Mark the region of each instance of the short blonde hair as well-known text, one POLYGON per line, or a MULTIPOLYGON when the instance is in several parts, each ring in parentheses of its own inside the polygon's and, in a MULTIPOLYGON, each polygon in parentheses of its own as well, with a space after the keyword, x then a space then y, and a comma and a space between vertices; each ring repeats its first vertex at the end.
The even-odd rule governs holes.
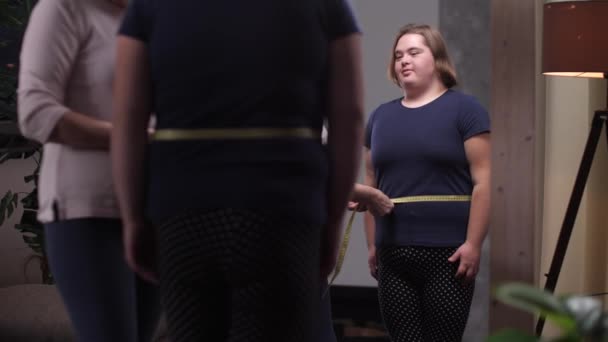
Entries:
POLYGON ((445 42, 440 32, 428 25, 422 24, 407 24, 401 28, 395 38, 387 71, 389 79, 399 86, 400 86, 394 67, 396 57, 394 52, 398 42, 401 37, 407 34, 419 34, 424 38, 425 44, 430 50, 435 60, 435 68, 441 81, 446 88, 452 88, 458 84, 457 75, 453 64, 449 56, 445 42))

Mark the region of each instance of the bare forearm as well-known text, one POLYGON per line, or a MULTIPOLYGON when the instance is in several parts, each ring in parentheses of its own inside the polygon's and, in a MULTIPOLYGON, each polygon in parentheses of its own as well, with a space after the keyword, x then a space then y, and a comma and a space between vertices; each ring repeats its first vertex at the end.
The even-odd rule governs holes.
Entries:
POLYGON ((480 248, 487 234, 488 229, 490 206, 490 188, 488 184, 478 184, 474 186, 472 194, 468 228, 467 229, 467 241, 480 248))
MULTIPOLYGON (((375 220, 372 214, 368 212, 365 212, 364 219, 364 224, 366 240, 368 248, 374 246, 375 242, 375 220)), ((372 188, 372 189, 376 188, 376 184, 375 175, 371 166, 371 159, 369 150, 366 150, 366 166, 367 168, 364 183, 366 184, 362 187, 372 188)))
POLYGON ((119 36, 115 72, 113 121, 113 128, 111 143, 112 166, 116 192, 122 217, 126 225, 140 224, 144 217, 144 166, 148 136, 147 128, 151 113, 149 67, 147 56, 147 48, 143 42, 127 37, 119 36))
POLYGON ((144 161, 147 139, 147 134, 145 126, 140 127, 136 127, 135 123, 124 120, 117 120, 118 122, 112 134, 111 144, 112 166, 116 193, 118 201, 120 205, 121 215, 124 221, 135 222, 141 219, 144 215, 143 203, 144 203, 144 161))
MULTIPOLYGON (((357 34, 352 34, 332 41, 328 50, 328 58, 329 68, 327 102, 328 125, 329 184, 327 198, 328 226, 336 226, 342 220, 359 168, 361 153, 360 148, 363 138, 363 90, 361 52, 361 37, 357 34)), ((340 232, 327 232, 336 235, 340 232)))
POLYGON ((89 149, 108 150, 110 143, 110 137, 112 126, 110 122, 97 119, 75 112, 68 112, 58 121, 50 136, 49 141, 66 145, 78 149, 89 149))
POLYGON ((373 194, 374 188, 369 186, 357 183, 354 186, 353 191, 351 196, 351 200, 355 202, 364 202, 368 201, 373 194))
POLYGON ((354 115, 350 121, 344 123, 336 124, 336 132, 330 131, 328 142, 330 166, 330 183, 328 195, 328 214, 330 223, 340 221, 344 213, 347 203, 350 198, 356 178, 359 167, 360 159, 360 149, 357 147, 362 145, 362 120, 358 118, 363 115, 354 115))
POLYGON ((364 224, 366 240, 368 248, 372 247, 375 243, 375 222, 374 218, 369 212, 365 212, 364 217, 364 224))

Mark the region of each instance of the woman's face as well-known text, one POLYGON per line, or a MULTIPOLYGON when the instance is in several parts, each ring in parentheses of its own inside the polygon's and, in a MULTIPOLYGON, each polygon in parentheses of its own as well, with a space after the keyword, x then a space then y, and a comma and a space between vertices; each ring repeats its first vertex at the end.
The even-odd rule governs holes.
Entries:
POLYGON ((402 88, 417 87, 430 84, 437 76, 435 68, 435 61, 432 52, 426 44, 424 37, 418 34, 404 34, 398 41, 394 51, 395 57, 394 70, 398 80, 402 88))

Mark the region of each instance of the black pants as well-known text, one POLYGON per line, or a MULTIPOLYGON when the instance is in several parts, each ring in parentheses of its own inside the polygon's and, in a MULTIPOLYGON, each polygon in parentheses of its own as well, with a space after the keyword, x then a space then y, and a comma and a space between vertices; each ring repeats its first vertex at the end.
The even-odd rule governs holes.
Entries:
POLYGON ((160 307, 157 287, 149 284, 137 277, 128 267, 124 258, 122 238, 122 226, 118 219, 86 218, 54 222, 45 225, 45 245, 51 271, 68 312, 78 340, 85 342, 105 342, 109 341, 142 342, 150 341, 157 325, 160 307))
POLYGON ((383 247, 378 250, 378 275, 379 297, 381 312, 392 341, 397 342, 459 342, 462 338, 468 317, 474 290, 474 282, 466 284, 455 277, 459 262, 449 263, 448 258, 455 252, 456 248, 404 247, 383 247))
POLYGON ((314 334, 318 323, 319 301, 319 245, 320 229, 266 213, 244 210, 218 209, 192 212, 172 218, 159 227, 159 252, 161 291, 162 300, 167 316, 168 333, 173 342, 217 341, 302 342, 316 341, 314 334))

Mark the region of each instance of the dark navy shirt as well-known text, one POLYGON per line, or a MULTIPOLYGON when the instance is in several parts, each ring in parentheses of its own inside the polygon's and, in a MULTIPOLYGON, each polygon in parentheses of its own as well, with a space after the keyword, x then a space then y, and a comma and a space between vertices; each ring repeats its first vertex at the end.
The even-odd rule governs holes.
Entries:
MULTIPOLYGON (((307 127, 320 131, 325 113, 325 98, 328 69, 328 44, 333 40, 359 31, 352 12, 345 0, 245 0, 223 1, 188 0, 131 0, 120 33, 143 41, 148 48, 154 111, 157 117, 157 129, 174 128, 307 127)), ((325 221, 326 202, 327 163, 320 140, 292 139, 277 140, 153 142, 149 148, 148 165, 148 212, 153 221, 160 221, 187 209, 228 207, 272 210, 310 223, 319 224, 325 221)))
MULTIPOLYGON (((403 106, 400 98, 381 105, 371 115, 367 127, 365 144, 370 150, 378 188, 391 198, 424 195, 471 195, 473 184, 463 143, 471 137, 489 131, 490 127, 489 117, 485 109, 472 97, 454 90, 448 90, 438 98, 428 104, 415 108, 408 108, 403 106)), ((393 213, 385 217, 376 219, 376 245, 381 246, 386 245, 409 246, 457 246, 465 242, 471 202, 418 202, 405 204, 396 204, 393 213)))

